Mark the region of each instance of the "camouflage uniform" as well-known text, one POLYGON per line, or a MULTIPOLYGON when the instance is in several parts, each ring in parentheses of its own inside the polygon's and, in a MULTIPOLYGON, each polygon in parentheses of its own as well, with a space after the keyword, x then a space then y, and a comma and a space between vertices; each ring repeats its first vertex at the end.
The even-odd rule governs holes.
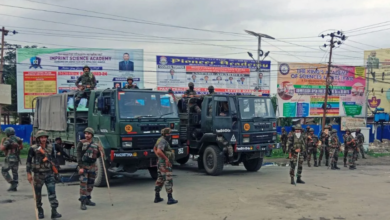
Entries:
POLYGON ((361 154, 363 159, 367 159, 366 158, 364 154, 364 146, 363 148, 364 140, 364 136, 361 132, 361 129, 357 129, 356 132, 357 146, 361 154))
POLYGON ((196 91, 194 91, 194 85, 191 81, 189 84, 188 82, 189 89, 185 91, 187 92, 184 93, 184 95, 197 95, 196 91))
POLYGON ((212 86, 210 86, 208 87, 209 95, 214 95, 215 94, 214 89, 214 87, 212 86))
POLYGON ((11 187, 7 190, 10 191, 17 191, 18 179, 18 171, 20 159, 19 158, 19 153, 22 148, 23 148, 22 141, 19 137, 15 136, 15 131, 13 128, 9 127, 5 129, 4 133, 6 133, 7 137, 2 140, 2 143, 4 147, 5 158, 4 165, 2 168, 2 174, 6 181, 11 184, 11 187), (11 169, 12 173, 13 178, 12 179, 9 173, 11 169))
MULTIPOLYGON (((77 159, 79 168, 85 171, 79 176, 80 184, 80 196, 79 200, 81 203, 81 209, 86 211, 86 205, 95 206, 96 204, 91 201, 91 194, 93 189, 96 176, 96 172, 97 170, 96 165, 96 161, 100 156, 99 145, 91 140, 91 142, 79 142, 77 146, 77 159)), ((88 127, 83 131, 94 135, 94 130, 88 127)))
MULTIPOLYGON (((310 134, 309 135, 310 131, 310 126, 308 126, 307 125, 306 130, 303 131, 304 140, 308 140, 307 139, 310 134)), ((303 158, 304 156, 304 161, 305 161, 307 160, 308 152, 307 153, 308 149, 307 148, 305 152, 302 152, 303 158)))
POLYGON ((197 98, 190 98, 188 102, 188 108, 187 110, 191 113, 201 113, 201 109, 200 108, 197 104, 197 98))
POLYGON ((314 129, 312 128, 311 127, 310 132, 306 137, 307 142, 307 146, 308 158, 307 156, 308 167, 311 167, 311 163, 310 165, 311 160, 311 156, 313 155, 314 165, 314 167, 318 167, 317 160, 317 148, 319 141, 319 139, 317 135, 314 135, 314 129))
POLYGON ((33 178, 33 183, 36 199, 36 206, 38 210, 38 216, 43 218, 42 199, 42 193, 41 195, 43 185, 45 184, 47 189, 49 202, 52 209, 52 218, 58 218, 62 216, 56 212, 56 210, 59 204, 56 195, 55 186, 56 182, 54 173, 52 167, 53 166, 51 162, 53 157, 52 152, 52 145, 47 143, 45 148, 41 147, 44 146, 40 143, 39 139, 44 136, 48 137, 47 132, 40 130, 35 136, 37 139, 37 144, 32 146, 29 150, 28 155, 26 166, 26 170, 28 174, 34 173, 33 178), (40 151, 43 150, 44 154, 40 151))
POLYGON ((76 107, 77 107, 79 103, 82 98, 86 98, 89 99, 90 92, 95 88, 97 83, 96 80, 95 76, 90 72, 90 68, 87 66, 86 66, 82 69, 88 68, 89 70, 88 72, 84 72, 83 75, 80 76, 75 83, 76 86, 78 86, 80 82, 84 88, 84 90, 79 91, 75 99, 75 103, 76 107), (86 87, 89 86, 89 88, 86 87))
MULTIPOLYGON (((127 89, 139 89, 139 87, 135 85, 131 84, 130 86, 130 83, 126 85, 122 88, 127 89)), ((133 83, 133 78, 132 77, 128 77, 127 79, 127 83, 130 79, 133 83)))
MULTIPOLYGON (((291 154, 290 159, 290 172, 289 172, 291 179, 291 184, 295 184, 294 175, 295 166, 298 165, 297 182, 298 183, 304 183, 301 179, 302 172, 303 166, 303 157, 300 155, 298 160, 298 154, 295 150, 300 149, 300 153, 305 151, 305 143, 304 136, 302 135, 298 138, 296 134, 289 137, 287 145, 289 146, 289 153, 291 154)), ((296 130, 302 130, 300 125, 297 125, 295 129, 296 130)))
POLYGON ((284 153, 286 152, 286 148, 287 140, 288 139, 287 136, 287 131, 286 133, 285 128, 282 128, 281 137, 281 139, 282 149, 284 153))
POLYGON ((343 153, 344 155, 343 159, 344 163, 344 167, 347 167, 347 162, 348 152, 348 148, 346 142, 346 136, 348 135, 344 134, 343 137, 344 145, 344 149, 343 153))
POLYGON ((356 146, 354 142, 353 141, 354 138, 353 137, 351 134, 347 134, 345 138, 346 148, 347 146, 348 152, 348 156, 349 168, 351 169, 355 169, 356 166, 355 161, 354 153, 356 146))
MULTIPOLYGON (((319 161, 318 165, 321 166, 321 162, 325 152, 326 167, 327 166, 329 165, 329 134, 326 134, 324 130, 321 134, 320 138, 321 142, 320 152, 319 161)), ((325 127, 325 129, 329 129, 330 130, 329 127, 325 127)), ((328 132, 330 133, 330 131, 328 132)))
POLYGON ((331 166, 332 170, 339 169, 341 169, 337 167, 337 165, 339 152, 340 146, 340 142, 338 138, 337 131, 338 130, 333 129, 331 133, 330 144, 330 150, 331 166))

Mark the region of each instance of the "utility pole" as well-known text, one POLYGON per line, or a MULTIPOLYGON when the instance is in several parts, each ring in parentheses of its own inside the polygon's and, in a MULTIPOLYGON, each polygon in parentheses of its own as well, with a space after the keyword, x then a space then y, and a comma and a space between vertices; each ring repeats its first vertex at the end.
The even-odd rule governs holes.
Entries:
POLYGON ((322 34, 321 37, 323 38, 326 36, 330 36, 331 38, 329 45, 325 44, 324 43, 324 47, 329 46, 330 46, 329 58, 327 75, 326 78, 325 98, 324 99, 323 109, 322 126, 322 130, 324 131, 326 120, 327 108, 328 94, 331 95, 331 91, 329 91, 329 85, 332 84, 332 80, 333 81, 330 76, 331 72, 331 63, 333 48, 337 45, 341 45, 342 43, 343 42, 339 41, 333 39, 338 38, 342 40, 342 41, 346 40, 346 36, 340 31, 336 31, 338 32, 333 32, 329 34, 326 35, 322 34))
MULTIPOLYGON (((4 64, 4 55, 5 39, 5 35, 9 34, 8 33, 8 29, 7 31, 3 26, 1 30, 2 34, 1 52, 0 63, 0 84, 4 83, 3 82, 3 78, 4 64)), ((0 125, 1 127, 2 118, 2 106, 0 102, 0 125)), ((0 129, 1 131, 1 128, 0 129)))

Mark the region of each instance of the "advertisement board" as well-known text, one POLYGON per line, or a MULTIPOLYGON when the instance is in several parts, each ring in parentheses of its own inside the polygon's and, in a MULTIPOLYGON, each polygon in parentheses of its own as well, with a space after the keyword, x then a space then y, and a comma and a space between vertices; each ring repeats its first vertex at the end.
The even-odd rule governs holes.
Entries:
POLYGON ((341 126, 340 126, 342 131, 345 131, 347 129, 355 129, 359 128, 366 127, 365 118, 358 118, 346 117, 342 117, 341 120, 341 126))
POLYGON ((17 76, 18 112, 21 113, 31 112, 32 104, 32 100, 38 96, 46 96, 59 93, 65 93, 78 88, 75 85, 76 80, 83 74, 83 68, 86 64, 91 68, 91 72, 95 75, 97 82, 97 89, 103 89, 117 87, 122 87, 127 84, 126 80, 129 76, 133 77, 135 83, 142 89, 144 84, 143 69, 143 50, 125 49, 61 49, 57 48, 53 49, 43 48, 22 48, 17 50, 17 76))
POLYGON ((200 94, 207 94, 209 85, 214 86, 215 92, 219 93, 230 94, 240 93, 245 94, 251 94, 255 89, 264 96, 269 96, 270 92, 270 71, 271 61, 262 61, 260 65, 260 71, 257 71, 256 64, 253 60, 245 60, 214 58, 192 57, 164 56, 157 56, 157 89, 165 91, 172 89, 176 94, 184 93, 188 88, 188 83, 193 82, 195 86, 195 90, 200 94))
MULTIPOLYGON (((278 63, 278 83, 277 87, 278 99, 279 117, 322 117, 323 113, 323 106, 325 98, 326 81, 327 69, 327 65, 323 64, 297 63, 278 63)), ((365 86, 366 84, 364 67, 344 66, 331 67, 330 88, 330 93, 328 93, 327 112, 327 116, 344 116, 365 117, 365 109, 364 105, 366 100, 365 93, 365 86)))
MULTIPOLYGON (((384 108, 385 112, 390 113, 390 48, 385 49, 381 49, 365 51, 364 54, 364 61, 367 66, 367 72, 369 81, 367 86, 368 88, 368 104, 372 111, 373 110, 378 107, 380 108, 384 108), (371 90, 374 89, 374 91, 371 90)), ((368 111, 368 115, 372 116, 371 111, 368 111)))

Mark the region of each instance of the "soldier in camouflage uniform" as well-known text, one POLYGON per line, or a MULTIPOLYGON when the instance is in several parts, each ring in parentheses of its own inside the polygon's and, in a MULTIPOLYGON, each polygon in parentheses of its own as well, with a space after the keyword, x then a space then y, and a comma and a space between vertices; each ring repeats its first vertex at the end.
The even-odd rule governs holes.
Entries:
POLYGON ((366 158, 364 154, 364 146, 363 148, 364 140, 364 136, 361 132, 361 129, 359 128, 357 129, 356 130, 356 136, 357 142, 357 146, 361 154, 363 159, 367 159, 366 158))
POLYGON ((344 145, 344 149, 343 153, 344 155, 343 159, 344 163, 344 167, 347 167, 347 162, 348 152, 348 148, 346 144, 346 138, 347 134, 344 134, 343 137, 344 145))
POLYGON ((337 130, 336 129, 332 129, 331 133, 330 142, 330 151, 331 165, 331 169, 333 170, 340 169, 337 165, 339 152, 340 150, 340 142, 337 134, 337 130))
MULTIPOLYGON (((308 140, 307 139, 310 133, 310 128, 312 127, 308 126, 307 126, 305 131, 303 131, 304 140, 308 140)), ((307 160, 308 152, 307 153, 308 149, 308 147, 305 152, 302 153, 304 157, 304 161, 305 161, 307 160)))
POLYGON ((189 83, 188 84, 189 89, 187 90, 185 90, 187 91, 183 94, 188 96, 191 95, 197 95, 196 91, 194 91, 194 83, 191 82, 189 83))
POLYGON ((209 95, 213 95, 217 93, 214 92, 214 87, 210 85, 208 88, 209 94, 209 95))
POLYGON ((80 102, 81 98, 85 98, 89 99, 90 92, 95 88, 97 83, 96 80, 95 76, 90 72, 90 68, 88 66, 84 66, 83 70, 84 74, 80 76, 75 83, 76 87, 79 87, 80 92, 79 90, 75 99, 75 107, 76 109, 80 102), (82 85, 80 87, 79 85, 80 81, 82 85))
POLYGON ((2 174, 6 181, 11 185, 8 191, 17 191, 18 181, 18 171, 20 159, 19 158, 19 153, 23 148, 22 141, 19 137, 15 136, 15 130, 11 127, 7 127, 4 132, 7 136, 2 141, 3 148, 5 156, 4 166, 2 168, 2 174), (13 178, 12 179, 9 173, 11 169, 12 173, 13 178))
POLYGON ((314 129, 312 128, 310 128, 309 132, 308 132, 306 137, 307 143, 306 147, 307 145, 308 151, 307 149, 308 155, 307 159, 308 165, 308 167, 311 167, 311 163, 310 165, 311 160, 311 156, 313 155, 314 165, 314 167, 318 167, 317 160, 317 148, 320 143, 318 136, 314 134, 314 129))
POLYGON ((44 212, 42 206, 42 196, 41 192, 44 184, 46 185, 48 194, 48 198, 52 209, 52 213, 51 218, 59 218, 62 216, 57 212, 58 202, 56 196, 55 186, 56 182, 55 177, 52 166, 54 165, 51 162, 53 157, 52 152, 52 145, 48 144, 48 132, 41 130, 35 134, 37 144, 32 146, 29 150, 28 155, 26 166, 27 176, 29 182, 33 184, 36 197, 36 206, 38 210, 38 216, 40 219, 44 218, 44 212), (32 172, 34 173, 34 177, 32 177, 32 172))
MULTIPOLYGON (((287 136, 287 139, 290 139, 290 137, 294 136, 295 132, 295 127, 293 126, 291 126, 291 129, 287 136)), ((286 144, 286 153, 288 153, 289 149, 288 151, 289 146, 286 144)), ((288 155, 286 159, 289 159, 290 158, 288 155)))
POLYGON ((190 98, 188 104, 188 108, 187 110, 191 113, 196 113, 200 114, 201 113, 201 109, 200 108, 197 104, 197 98, 193 97, 194 98, 190 98))
POLYGON ((133 85, 133 79, 132 77, 128 77, 127 80, 128 84, 123 87, 125 89, 139 89, 137 85, 133 85))
POLYGON ((286 132, 284 127, 282 127, 281 132, 281 141, 283 153, 286 153, 287 135, 287 132, 286 132))
POLYGON ((179 202, 172 197, 173 188, 172 190, 173 185, 172 174, 172 164, 175 159, 174 156, 175 156, 174 152, 171 148, 169 143, 171 139, 171 129, 167 128, 161 129, 161 137, 157 141, 154 147, 154 151, 158 158, 158 165, 157 163, 158 168, 157 173, 158 171, 158 177, 155 184, 155 198, 154 203, 158 203, 164 200, 160 197, 160 192, 165 183, 165 188, 168 195, 168 199, 167 203, 168 205, 173 204, 177 204, 175 203, 179 202))
POLYGON ((303 158, 301 155, 298 160, 298 153, 306 151, 305 150, 305 142, 304 137, 301 132, 302 132, 302 130, 301 125, 296 125, 295 129, 295 133, 290 138, 289 136, 288 142, 287 144, 289 149, 290 165, 290 172, 289 172, 291 179, 291 184, 295 185, 294 174, 295 166, 298 166, 298 170, 297 183, 299 183, 304 184, 305 182, 301 180, 303 165, 303 158))
POLYGON ((346 148, 348 149, 348 153, 349 169, 351 170, 356 169, 355 159, 354 154, 356 146, 355 140, 354 139, 352 135, 351 136, 351 132, 348 128, 346 131, 345 142, 346 148))
POLYGON ((322 144, 320 148, 320 152, 319 161, 318 165, 321 166, 321 162, 324 155, 325 153, 326 164, 324 165, 328 166, 329 164, 329 137, 330 137, 329 133, 330 128, 329 126, 325 126, 325 129, 321 133, 320 139, 322 144))
POLYGON ((77 148, 77 158, 79 170, 80 179, 80 196, 79 201, 81 202, 80 209, 85 210, 88 208, 85 206, 96 206, 96 203, 91 201, 91 195, 94 185, 96 174, 96 160, 100 157, 103 150, 98 143, 93 142, 94 130, 89 127, 84 130, 85 138, 78 143, 77 148))

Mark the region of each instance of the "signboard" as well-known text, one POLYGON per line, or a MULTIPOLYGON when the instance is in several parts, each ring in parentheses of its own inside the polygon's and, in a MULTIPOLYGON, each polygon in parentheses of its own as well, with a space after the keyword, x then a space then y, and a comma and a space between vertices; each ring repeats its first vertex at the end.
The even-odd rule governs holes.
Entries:
POLYGON ((208 87, 213 85, 216 93, 232 94, 238 93, 251 94, 254 90, 263 96, 269 96, 270 92, 270 61, 262 61, 260 71, 256 71, 256 63, 252 60, 243 60, 231 59, 213 58, 191 57, 163 56, 157 56, 157 89, 164 91, 171 89, 177 94, 184 93, 188 88, 188 83, 193 82, 195 86, 195 90, 200 94, 208 94, 208 87))
POLYGON ((127 77, 131 76, 138 87, 143 88, 144 83, 143 70, 143 50, 123 49, 71 49, 25 48, 17 49, 17 91, 18 113, 31 112, 32 104, 32 100, 36 97, 68 92, 72 90, 76 90, 75 82, 83 73, 83 68, 86 64, 91 68, 91 72, 95 75, 97 82, 97 89, 102 89, 125 86, 127 77))
MULTIPOLYGON (((322 117, 324 111, 323 108, 325 97, 327 66, 322 64, 298 63, 278 63, 278 83, 277 87, 279 112, 281 113, 280 117, 322 117)), ((329 81, 331 84, 330 88, 331 94, 328 93, 327 112, 327 116, 344 116, 365 117, 365 87, 366 83, 364 75, 364 67, 342 66, 332 67, 329 81)))
POLYGON ((11 104, 11 85, 5 84, 0 84, 0 104, 4 104, 9 105, 11 104))
POLYGON ((342 117, 341 120, 341 130, 344 131, 347 129, 355 129, 359 128, 366 127, 365 119, 363 118, 358 118, 346 117, 342 117))
MULTIPOLYGON (((364 61, 367 66, 367 73, 369 81, 367 85, 368 91, 368 104, 373 111, 376 107, 384 108, 384 112, 390 112, 390 48, 382 49, 366 51, 364 53, 364 61), (373 78, 373 72, 375 76, 375 81, 373 78), (374 92, 371 90, 374 89, 374 92)), ((368 116, 372 115, 371 111, 368 111, 368 116)))

